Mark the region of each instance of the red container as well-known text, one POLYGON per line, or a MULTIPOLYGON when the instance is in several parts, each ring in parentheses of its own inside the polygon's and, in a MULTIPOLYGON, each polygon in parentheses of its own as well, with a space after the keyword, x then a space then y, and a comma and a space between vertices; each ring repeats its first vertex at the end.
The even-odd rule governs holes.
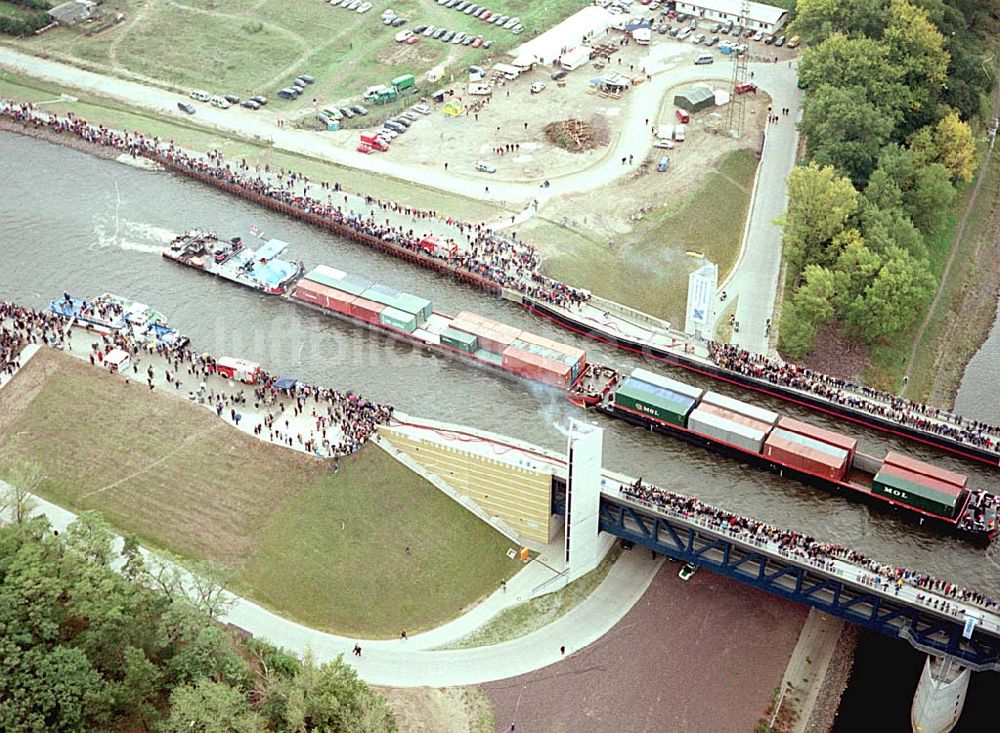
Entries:
POLYGON ((772 434, 765 441, 763 455, 787 466, 829 479, 837 481, 841 480, 846 470, 847 464, 847 455, 840 461, 835 457, 823 451, 808 447, 783 438, 778 435, 772 434))
POLYGON ((325 307, 326 305, 326 296, 321 290, 324 286, 312 282, 307 280, 302 280, 295 284, 291 293, 291 297, 306 302, 325 307))
POLYGON ((332 288, 325 288, 328 289, 325 308, 345 314, 352 314, 351 307, 358 299, 358 297, 332 288))
POLYGON ((911 471, 894 464, 885 463, 882 467, 881 471, 887 474, 899 477, 937 491, 944 494, 957 497, 963 492, 963 488, 951 483, 947 483, 931 477, 911 471))
POLYGON ((477 336, 479 340, 480 347, 497 354, 502 354, 504 350, 512 344, 514 340, 520 336, 521 330, 511 326, 479 316, 471 312, 463 311, 453 319, 451 326, 456 329, 477 336))
POLYGON ((857 447, 857 440, 845 435, 817 427, 813 425, 786 417, 781 417, 778 423, 779 428, 811 438, 848 451, 848 459, 852 460, 857 447))
POLYGON ((510 346, 502 352, 502 363, 503 367, 520 375, 543 383, 562 388, 568 388, 572 380, 572 367, 510 346))
POLYGON ((884 464, 897 466, 913 473, 928 477, 961 488, 966 488, 968 476, 943 469, 933 465, 919 461, 903 454, 891 450, 884 459, 884 464))
POLYGON ((363 298, 357 297, 349 306, 349 310, 350 314, 368 322, 378 324, 381 311, 386 307, 382 304, 376 303, 363 298))

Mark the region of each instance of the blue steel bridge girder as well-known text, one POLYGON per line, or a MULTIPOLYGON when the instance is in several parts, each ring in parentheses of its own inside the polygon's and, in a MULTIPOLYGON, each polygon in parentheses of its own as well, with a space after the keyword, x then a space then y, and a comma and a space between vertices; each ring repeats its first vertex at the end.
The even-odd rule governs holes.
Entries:
POLYGON ((962 624, 874 592, 863 586, 847 582, 841 578, 827 575, 820 569, 802 565, 731 540, 725 536, 661 515, 655 511, 602 496, 599 517, 600 530, 677 559, 693 563, 780 597, 815 608, 877 632, 906 641, 926 653, 951 656, 956 661, 975 670, 990 669, 1000 670, 1000 639, 977 630, 970 641, 962 637, 962 624))

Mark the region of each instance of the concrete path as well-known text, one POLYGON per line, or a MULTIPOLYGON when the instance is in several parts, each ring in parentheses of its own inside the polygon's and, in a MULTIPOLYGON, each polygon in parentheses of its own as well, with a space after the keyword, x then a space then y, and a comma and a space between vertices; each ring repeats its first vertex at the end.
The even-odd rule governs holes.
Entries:
MULTIPOLYGON (((769 64, 762 67, 785 72, 766 75, 760 65, 754 65, 755 78, 768 79, 764 87, 772 96, 775 113, 779 115, 779 122, 767 125, 762 157, 755 182, 754 191, 738 264, 719 288, 719 293, 726 291, 728 300, 739 296, 735 318, 739 324, 739 332, 734 331, 733 342, 751 351, 764 354, 768 352, 767 320, 772 318, 781 262, 781 243, 782 229, 775 222, 787 206, 787 178, 795 164, 799 138, 797 126, 801 116, 802 90, 797 88, 797 60, 789 67, 789 63, 769 64), (790 115, 781 115, 782 108, 790 108, 790 115)), ((724 310, 725 304, 717 300, 715 312, 717 316, 724 310)))
POLYGON ((825 681, 830 663, 846 622, 836 617, 811 609, 794 648, 781 684, 784 696, 782 707, 792 706, 797 712, 794 730, 798 733, 804 733, 814 706, 825 681))
MULTIPOLYGON (((343 654, 368 683, 396 686, 440 686, 473 684, 518 675, 552 664, 561 658, 560 647, 565 646, 567 654, 590 645, 615 625, 644 594, 663 560, 639 552, 625 553, 613 566, 601 586, 571 612, 532 634, 495 646, 456 650, 432 651, 467 636, 502 611, 528 600, 534 588, 556 574, 551 566, 560 550, 558 544, 552 544, 507 582, 506 589, 499 589, 465 614, 440 627, 404 640, 361 640, 324 633, 289 620, 242 597, 229 594, 233 607, 221 618, 298 654, 311 650, 321 662, 343 654), (355 644, 360 643, 364 652, 360 658, 350 654, 355 644)), ((35 496, 36 512, 45 514, 54 528, 63 531, 76 517, 75 513, 35 496)), ((74 349, 64 352, 86 361, 87 345, 94 337, 78 331, 73 332, 74 349)), ((143 355, 143 365, 157 364, 153 372, 160 380, 165 367, 155 355, 143 355)), ((23 350, 20 359, 22 369, 41 348, 33 343, 23 350)), ((15 373, 0 383, 0 390, 9 384, 15 373)), ((116 550, 121 550, 121 536, 115 536, 116 550)), ((147 549, 142 550, 148 558, 153 556, 147 549)))

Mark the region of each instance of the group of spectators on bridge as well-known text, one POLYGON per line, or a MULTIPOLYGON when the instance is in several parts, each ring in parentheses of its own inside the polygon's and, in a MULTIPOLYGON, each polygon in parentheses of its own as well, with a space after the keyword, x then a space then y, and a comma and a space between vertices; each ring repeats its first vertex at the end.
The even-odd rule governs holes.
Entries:
MULTIPOLYGON (((801 559, 828 572, 837 572, 835 560, 843 561, 866 571, 863 581, 866 585, 898 590, 904 584, 935 593, 937 599, 927 598, 928 604, 939 599, 941 604, 933 607, 952 613, 951 603, 945 604, 950 599, 976 605, 991 611, 1000 610, 1000 599, 922 573, 876 561, 856 551, 838 544, 818 542, 811 536, 790 530, 774 527, 758 520, 738 515, 702 502, 697 499, 644 483, 641 478, 632 484, 621 485, 621 494, 688 519, 696 519, 716 531, 727 531, 730 535, 760 547, 775 544, 782 555, 801 559)), ((855 580, 863 582, 860 574, 855 580)))
MULTIPOLYGON (((275 387, 278 377, 262 370, 253 389, 254 409, 264 417, 252 432, 263 439, 265 432, 270 441, 302 450, 317 456, 338 458, 355 452, 365 445, 380 424, 387 423, 393 415, 393 407, 368 400, 352 392, 298 383, 285 387, 275 387)), ((181 390, 183 372, 204 385, 188 396, 208 403, 221 418, 227 415, 237 426, 250 398, 241 390, 236 392, 206 388, 203 383, 216 373, 216 358, 208 354, 195 352, 190 346, 136 341, 124 332, 100 333, 100 340, 90 344, 90 363, 99 365, 113 348, 122 349, 131 355, 133 378, 140 377, 139 362, 143 355, 159 357, 164 381, 176 390, 181 390)), ((68 345, 66 332, 69 319, 48 311, 37 311, 0 300, 0 381, 20 368, 19 355, 25 346, 34 343, 64 348, 68 345)), ((154 379, 154 368, 151 358, 142 374, 152 390, 154 379)))
POLYGON ((709 357, 715 364, 725 369, 785 387, 795 388, 821 397, 834 403, 866 412, 893 422, 952 439, 957 442, 1000 452, 1000 427, 980 421, 966 419, 943 410, 880 390, 864 386, 740 348, 734 345, 709 342, 709 357))
MULTIPOLYGON (((340 184, 319 183, 320 196, 327 191, 325 200, 311 196, 309 178, 301 173, 248 165, 245 161, 229 162, 216 150, 204 155, 190 153, 169 142, 137 132, 119 131, 100 125, 95 126, 71 114, 60 116, 36 109, 31 104, 0 100, 0 114, 22 124, 46 128, 57 133, 68 133, 95 145, 115 148, 128 155, 150 159, 283 203, 305 213, 399 245, 414 252, 442 258, 450 264, 505 288, 510 288, 536 299, 564 306, 585 302, 590 294, 539 274, 540 258, 533 246, 495 233, 487 227, 441 218, 437 213, 399 205, 370 196, 362 196, 369 209, 367 217, 346 210, 333 199, 333 192, 342 193, 340 184), (404 214, 416 222, 433 219, 452 224, 466 240, 462 245, 454 238, 449 238, 443 251, 430 253, 422 243, 428 234, 390 223, 389 218, 376 222, 375 209, 404 214)), ((344 194, 344 206, 349 205, 349 197, 344 194)))

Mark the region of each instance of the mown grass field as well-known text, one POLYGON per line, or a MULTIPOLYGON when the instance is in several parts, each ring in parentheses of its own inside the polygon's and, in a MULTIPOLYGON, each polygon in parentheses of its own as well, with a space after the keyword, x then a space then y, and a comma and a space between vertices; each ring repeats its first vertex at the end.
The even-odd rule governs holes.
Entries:
POLYGON ((511 543, 374 445, 341 462, 339 474, 331 473, 329 463, 266 444, 228 427, 210 412, 178 398, 130 386, 71 357, 44 350, 0 394, 0 470, 16 461, 36 464, 47 476, 39 492, 47 499, 75 511, 97 509, 120 531, 137 534, 143 543, 187 558, 217 560, 233 570, 234 589, 286 616, 315 627, 353 636, 390 637, 439 625, 489 593, 519 566, 504 555, 511 543))
POLYGON ((118 26, 88 38, 74 29, 60 29, 16 43, 20 48, 69 61, 105 73, 122 76, 136 75, 144 80, 184 91, 198 87, 217 94, 268 95, 277 108, 293 110, 307 107, 314 96, 320 104, 358 100, 366 87, 406 73, 422 74, 440 64, 446 65, 443 84, 473 63, 486 63, 588 4, 582 0, 496 0, 488 7, 503 14, 520 17, 526 30, 519 35, 439 5, 432 0, 385 0, 374 3, 371 10, 363 15, 316 0, 118 0, 128 18, 118 26), (422 23, 483 36, 495 42, 489 51, 423 38, 414 46, 394 42, 395 33, 422 23), (304 72, 316 78, 316 82, 301 99, 289 103, 274 96, 276 92, 304 72), (382 25, 379 15, 388 8, 410 21, 400 29, 382 25))
POLYGON ((700 258, 687 256, 686 251, 698 252, 719 265, 720 282, 732 268, 738 257, 757 160, 749 151, 736 151, 722 158, 696 191, 675 203, 652 212, 610 249, 608 244, 578 237, 580 243, 570 254, 545 261, 545 270, 554 277, 589 288, 596 294, 613 299, 640 310, 676 321, 683 322, 687 287, 687 274, 700 266, 700 258))

